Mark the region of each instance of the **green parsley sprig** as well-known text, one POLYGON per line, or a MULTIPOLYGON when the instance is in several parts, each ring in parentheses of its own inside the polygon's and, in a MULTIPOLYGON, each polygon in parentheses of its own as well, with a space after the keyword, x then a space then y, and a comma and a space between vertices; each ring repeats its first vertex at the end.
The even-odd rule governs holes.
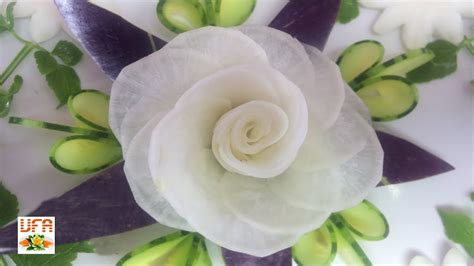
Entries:
MULTIPOLYGON (((67 102, 67 98, 81 89, 80 80, 75 70, 71 67, 79 63, 83 55, 82 51, 78 47, 72 43, 64 40, 59 41, 51 52, 50 52, 40 45, 27 40, 18 35, 14 28, 15 22, 13 12, 16 2, 10 2, 7 7, 5 16, 0 14, 0 33, 7 32, 20 42, 23 43, 23 47, 17 54, 4 71, 0 73, 0 89, 18 67, 31 52, 36 51, 35 56, 40 73, 44 75, 48 85, 52 90, 56 96, 59 102, 58 108, 62 106, 67 102), (58 64, 55 57, 61 60, 63 64, 58 64)), ((0 90, 0 118, 8 115, 13 97, 11 90, 7 92, 0 90)), ((16 75, 10 89, 13 87, 15 93, 20 89, 23 80, 20 76, 16 75)))

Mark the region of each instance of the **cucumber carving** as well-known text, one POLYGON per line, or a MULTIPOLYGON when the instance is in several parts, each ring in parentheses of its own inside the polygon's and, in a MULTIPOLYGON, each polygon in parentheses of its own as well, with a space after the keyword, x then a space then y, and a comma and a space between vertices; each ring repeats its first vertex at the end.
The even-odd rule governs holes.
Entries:
POLYGON ((201 266, 211 266, 212 264, 204 243, 204 239, 200 236, 194 233, 190 233, 182 231, 179 231, 157 239, 139 247, 125 255, 117 264, 117 266, 151 265, 178 265, 201 266))
POLYGON ((370 79, 362 83, 356 87, 354 87, 355 92, 367 106, 371 114, 373 121, 390 121, 402 118, 414 110, 418 102, 418 92, 416 87, 404 78, 397 76, 382 76, 376 78, 370 79))
POLYGON ((9 123, 29 127, 46 129, 65 132, 75 134, 58 141, 51 149, 49 155, 50 161, 54 167, 63 172, 76 175, 90 174, 104 169, 116 163, 122 159, 122 151, 120 145, 109 129, 108 120, 108 116, 109 96, 101 92, 93 90, 84 90, 70 97, 68 101, 68 108, 72 116, 76 121, 78 127, 63 125, 30 119, 15 117, 10 117, 9 123))
POLYGON ((68 100, 68 107, 69 111, 72 115, 76 121, 76 124, 80 127, 89 128, 102 131, 109 131, 108 119, 109 101, 109 96, 99 91, 93 90, 82 90, 74 95, 70 96, 68 100))
POLYGON ((382 213, 372 204, 365 200, 355 207, 332 214, 323 226, 316 230, 308 233, 301 237, 292 249, 293 258, 297 264, 301 266, 324 265, 330 265, 334 259, 337 252, 348 265, 360 265, 369 266, 373 264, 357 242, 356 238, 375 241, 384 239, 388 236, 389 228, 387 221, 382 213))
POLYGON ((245 22, 252 13, 255 7, 256 0, 160 0, 157 5, 157 15, 161 23, 170 30, 176 33, 180 33, 208 25, 212 25, 226 27, 230 27, 239 25, 245 22))
POLYGON ((411 50, 404 54, 395 57, 383 63, 380 63, 384 55, 384 48, 380 43, 370 40, 364 40, 356 43, 348 47, 339 58, 337 62, 340 68, 343 78, 354 90, 367 105, 374 121, 390 121, 404 117, 412 111, 416 107, 418 100, 418 95, 417 88, 410 82, 404 78, 407 73, 431 61, 434 57, 434 53, 427 49, 421 49, 411 50))

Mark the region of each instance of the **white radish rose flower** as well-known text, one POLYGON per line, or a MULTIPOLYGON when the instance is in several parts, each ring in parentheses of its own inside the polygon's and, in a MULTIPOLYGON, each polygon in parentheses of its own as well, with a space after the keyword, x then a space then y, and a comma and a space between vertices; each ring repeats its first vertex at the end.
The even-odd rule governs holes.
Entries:
POLYGON ((285 33, 263 26, 249 26, 230 29, 207 27, 180 34, 159 51, 124 68, 113 85, 110 106, 110 125, 123 146, 126 175, 138 204, 159 222, 172 227, 198 232, 219 245, 232 250, 258 256, 268 255, 293 245, 301 235, 322 225, 330 213, 354 206, 366 197, 381 179, 383 152, 374 131, 369 123, 368 111, 354 93, 344 84, 337 66, 314 47, 303 45, 285 33))

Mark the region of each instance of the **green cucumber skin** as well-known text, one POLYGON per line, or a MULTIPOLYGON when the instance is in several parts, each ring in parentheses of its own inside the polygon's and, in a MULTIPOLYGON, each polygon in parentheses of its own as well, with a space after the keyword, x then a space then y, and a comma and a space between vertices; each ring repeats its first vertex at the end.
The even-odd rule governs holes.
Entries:
MULTIPOLYGON (((178 34, 181 33, 185 32, 187 30, 181 29, 172 24, 166 17, 164 13, 164 6, 168 0, 159 0, 158 4, 156 9, 157 15, 161 23, 168 29, 173 32, 178 34)), ((182 1, 188 2, 194 6, 202 15, 201 21, 203 26, 205 26, 207 21, 206 22, 206 17, 205 10, 202 6, 198 1, 190 0, 184 0, 182 1)))
MULTIPOLYGON (((358 85, 366 80, 376 76, 381 72, 394 65, 408 59, 425 54, 430 54, 434 56, 433 52, 425 48, 420 48, 422 49, 413 50, 409 52, 395 57, 379 65, 373 67, 367 70, 356 78, 353 81, 349 82, 349 86, 353 87, 358 85)), ((414 68, 420 67, 421 65, 414 68)))
MULTIPOLYGON (((385 54, 385 49, 383 45, 379 42, 374 40, 363 40, 355 43, 351 45, 343 51, 343 52, 339 57, 336 62, 337 65, 340 65, 342 61, 349 53, 354 52, 354 50, 358 48, 358 46, 363 44, 370 43, 374 44, 380 48, 381 50, 381 54, 377 61, 376 61, 370 66, 365 70, 353 79, 351 80, 354 80, 359 79, 358 78, 369 70, 377 66, 383 60, 384 52, 385 54)), ((347 81, 350 82, 352 81, 347 81)))
POLYGON ((389 234, 389 230, 390 231, 388 222, 386 218, 380 210, 374 205, 370 202, 366 200, 364 200, 362 204, 364 204, 370 209, 376 213, 383 222, 385 229, 383 234, 379 236, 375 237, 376 236, 370 236, 366 235, 359 231, 355 228, 341 215, 339 215, 342 221, 347 227, 353 233, 361 238, 365 240, 372 241, 377 241, 385 239, 389 234))
MULTIPOLYGON (((331 238, 331 251, 330 255, 327 260, 323 265, 331 265, 331 264, 335 258, 337 251, 337 242, 335 234, 335 230, 331 224, 332 223, 326 223, 326 224, 322 226, 325 226, 329 232, 329 234, 331 238)), ((293 258, 297 265, 302 266, 308 266, 303 263, 295 256, 293 256, 293 258)), ((293 251, 295 247, 293 245, 292 249, 292 253, 295 254, 295 252, 293 251)))
POLYGON ((419 98, 418 90, 414 84, 405 78, 398 76, 381 76, 379 77, 371 78, 356 86, 352 88, 356 92, 366 86, 385 80, 397 80, 405 83, 412 88, 412 89, 414 100, 413 104, 405 111, 403 113, 391 116, 381 117, 376 117, 372 116, 372 120, 376 122, 386 122, 396 120, 404 117, 410 113, 415 109, 418 104, 419 98))
POLYGON ((54 167, 62 172, 73 175, 82 175, 94 173, 103 170, 112 166, 119 162, 124 158, 118 157, 117 159, 99 167, 93 169, 81 170, 73 170, 62 167, 56 160, 55 155, 56 149, 66 142, 71 140, 82 139, 86 139, 96 141, 100 141, 105 138, 91 136, 79 135, 72 135, 74 136, 69 136, 63 139, 52 146, 50 150, 49 157, 50 162, 54 167))
POLYGON ((106 132, 87 129, 75 127, 68 126, 52 123, 37 120, 15 117, 9 117, 9 124, 15 124, 24 126, 32 128, 38 128, 64 132, 76 134, 98 138, 107 138, 114 139, 114 136, 110 132, 106 132))
POLYGON ((198 248, 201 243, 202 243, 202 239, 194 235, 190 253, 186 262, 185 266, 194 266, 194 265, 197 260, 199 255, 198 252, 198 248))
MULTIPOLYGON (((330 220, 335 227, 335 231, 336 229, 348 243, 358 256, 360 260, 360 264, 361 263, 365 266, 372 266, 372 263, 365 253, 351 234, 351 233, 346 227, 339 214, 333 214, 330 216, 330 220)), ((348 262, 351 266, 353 262, 348 262)), ((353 263, 353 264, 357 264, 358 263, 353 263)))
POLYGON ((190 233, 189 232, 183 231, 180 231, 173 233, 159 238, 152 241, 137 248, 128 253, 118 261, 116 265, 119 266, 123 266, 124 263, 131 258, 154 246, 173 240, 186 235, 190 233))
POLYGON ((105 97, 108 101, 110 98, 110 96, 102 92, 95 90, 82 90, 70 96, 67 103, 70 113, 77 119, 88 126, 100 131, 108 132, 111 129, 105 128, 90 121, 85 118, 75 111, 72 104, 75 97, 80 94, 85 93, 96 93, 100 95, 105 97))

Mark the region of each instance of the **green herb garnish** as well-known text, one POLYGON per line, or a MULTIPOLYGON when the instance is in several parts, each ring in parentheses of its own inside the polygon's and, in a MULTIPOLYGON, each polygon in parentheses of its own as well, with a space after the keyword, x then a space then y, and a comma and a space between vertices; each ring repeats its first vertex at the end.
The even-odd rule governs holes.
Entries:
POLYGON ((4 258, 2 257, 4 256, 0 256, 0 266, 7 266, 7 264, 4 258))
POLYGON ((0 214, 1 212, 0 219, 0 227, 17 218, 18 212, 18 204, 17 197, 4 187, 2 183, 0 183, 0 214))
POLYGON ((10 258, 18 265, 25 266, 71 266, 73 261, 77 258, 77 253, 94 253, 94 247, 88 242, 78 242, 80 243, 75 243, 56 246, 55 252, 56 254, 47 255, 43 254, 37 255, 27 255, 9 254, 10 258))
POLYGON ((68 41, 60 40, 56 45, 52 52, 52 54, 57 56, 58 57, 67 65, 72 66, 77 64, 82 58, 83 54, 79 48, 72 43, 68 41))
POLYGON ((339 11, 337 19, 338 22, 345 24, 351 21, 357 17, 358 17, 359 13, 359 6, 357 0, 341 0, 340 8, 339 11))
POLYGON ((437 209, 443 223, 447 237, 452 241, 461 245, 462 245, 466 252, 474 259, 474 224, 472 220, 466 215, 460 212, 453 211, 441 208, 437 209))
MULTIPOLYGON (((50 52, 38 44, 24 39, 17 34, 14 29, 14 20, 13 11, 15 2, 10 2, 7 7, 5 16, 0 15, 0 32, 8 31, 11 35, 24 45, 12 61, 0 75, 0 87, 4 84, 20 64, 32 51, 36 50, 35 57, 39 72, 45 76, 49 86, 53 91, 59 101, 58 107, 63 106, 67 101, 68 97, 72 95, 81 89, 80 85, 80 81, 74 69, 70 67, 77 64, 81 59, 83 55, 80 49, 71 42, 65 41, 59 41, 56 45, 52 52, 50 52), (54 56, 57 56, 65 65, 58 64, 54 56)), ((8 113, 12 99, 12 95, 18 91, 22 83, 16 76, 12 85, 14 88, 7 93, 0 92, 0 117, 5 117, 8 113)))

